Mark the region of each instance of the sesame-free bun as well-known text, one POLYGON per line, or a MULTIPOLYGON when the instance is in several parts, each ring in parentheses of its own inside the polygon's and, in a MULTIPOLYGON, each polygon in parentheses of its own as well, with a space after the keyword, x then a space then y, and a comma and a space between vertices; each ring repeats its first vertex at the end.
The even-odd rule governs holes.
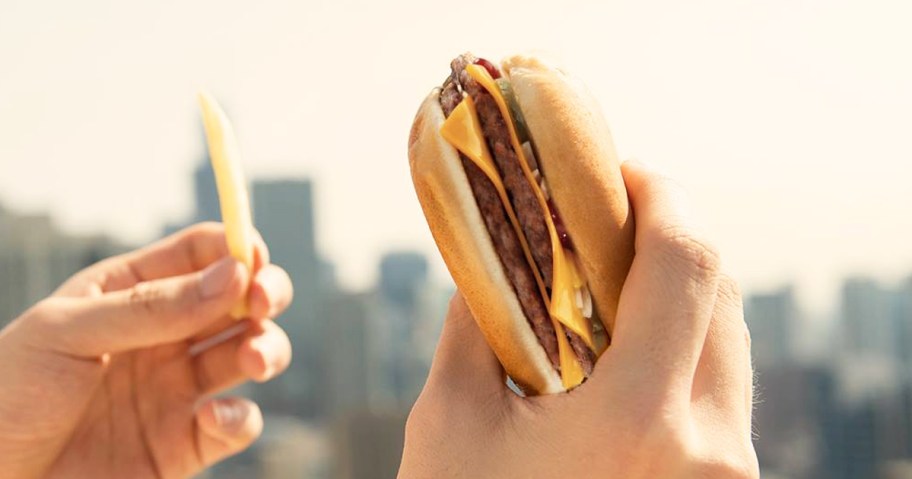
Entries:
POLYGON ((609 332, 613 331, 619 294, 633 258, 634 248, 634 226, 619 162, 608 125, 593 98, 580 82, 533 56, 519 55, 504 59, 502 67, 510 82, 536 148, 539 165, 547 181, 551 196, 573 242, 575 252, 592 294, 595 308, 609 332))
MULTIPOLYGON (((572 239, 580 267, 589 285, 596 311, 609 330, 613 327, 619 293, 633 257, 633 225, 620 168, 607 125, 596 105, 582 87, 558 70, 530 56, 515 56, 503 62, 503 70, 511 82, 537 152, 538 163, 548 184, 552 199, 572 239)), ((550 362, 524 314, 489 235, 466 176, 458 151, 438 134, 445 118, 439 102, 440 89, 434 89, 423 102, 414 120, 409 140, 409 158, 413 183, 433 236, 452 276, 490 346, 511 378, 529 394, 548 394, 564 391, 559 375, 550 362)))
POLYGON ((431 231, 446 264, 458 288, 490 346, 511 378, 527 392, 545 394, 563 391, 561 380, 527 321, 498 256, 477 205, 457 150, 441 137, 439 130, 445 118, 439 102, 439 90, 434 90, 423 103, 414 121, 409 142, 409 156, 413 182, 431 231))

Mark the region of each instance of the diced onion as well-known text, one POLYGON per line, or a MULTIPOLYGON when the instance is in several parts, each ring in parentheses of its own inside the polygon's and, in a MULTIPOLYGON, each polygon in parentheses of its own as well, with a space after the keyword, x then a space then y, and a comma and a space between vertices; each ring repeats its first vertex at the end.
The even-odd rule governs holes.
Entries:
POLYGON ((544 196, 545 200, 550 200, 550 193, 545 179, 541 178, 539 185, 542 192, 544 196))
POLYGON ((593 313, 593 306, 591 294, 587 286, 583 285, 578 291, 581 291, 582 301, 581 309, 583 316, 587 318, 591 318, 593 313))

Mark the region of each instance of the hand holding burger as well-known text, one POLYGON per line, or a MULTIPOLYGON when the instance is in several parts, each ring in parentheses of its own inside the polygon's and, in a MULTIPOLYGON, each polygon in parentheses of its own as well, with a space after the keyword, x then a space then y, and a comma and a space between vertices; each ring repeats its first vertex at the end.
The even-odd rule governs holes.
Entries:
POLYGON ((423 103, 413 127, 409 151, 413 178, 427 221, 460 292, 453 299, 428 381, 409 418, 400 477, 462 477, 755 478, 760 475, 751 440, 752 382, 749 341, 737 284, 721 273, 717 252, 690 223, 684 195, 674 183, 638 164, 619 166, 604 119, 584 89, 565 73, 532 57, 510 57, 500 71, 487 61, 465 54, 452 62, 452 76, 423 103), (509 375, 527 397, 514 394, 504 383, 509 375))
POLYGON ((688 224, 681 191, 668 180, 637 165, 625 164, 623 170, 637 223, 636 254, 620 298, 611 347, 604 352, 587 381, 568 393, 521 398, 504 386, 504 371, 459 293, 453 298, 426 386, 409 416, 399 477, 494 478, 622 478, 626 479, 695 478, 758 479, 758 462, 751 442, 752 382, 749 341, 737 284, 720 273, 717 252, 688 224))

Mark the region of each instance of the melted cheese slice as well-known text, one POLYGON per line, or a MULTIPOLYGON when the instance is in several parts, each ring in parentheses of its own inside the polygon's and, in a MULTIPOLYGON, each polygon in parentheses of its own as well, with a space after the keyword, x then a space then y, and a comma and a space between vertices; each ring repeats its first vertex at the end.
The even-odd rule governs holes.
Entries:
MULTIPOLYGON (((535 264, 529 247, 492 157, 487 146, 474 103, 470 97, 466 97, 453 111, 440 128, 441 136, 481 169, 495 187, 523 249, 527 262, 531 265, 535 264)), ((563 386, 568 389, 579 385, 584 378, 584 372, 569 343, 561 323, 552 314, 552 321, 558 341, 559 358, 563 386)), ((531 267, 546 307, 551 311, 550 300, 538 269, 531 267)))
POLYGON ((576 290, 584 284, 572 256, 564 250, 544 195, 535 179, 520 143, 511 117, 509 108, 498 86, 486 69, 477 65, 468 65, 466 72, 489 92, 495 100, 508 126, 513 147, 524 173, 536 196, 543 212, 551 240, 553 261, 552 293, 549 311, 554 318, 581 337, 592 350, 601 353, 595 346, 590 322, 582 314, 576 304, 576 290))
MULTIPOLYGON (((231 125, 224 112, 209 94, 201 92, 199 98, 211 161, 215 176, 221 211, 229 251, 232 257, 242 263, 252 272, 254 267, 254 231, 246 183, 240 165, 240 151, 231 125)), ((243 319, 249 313, 245 299, 229 312, 234 319, 243 319)))

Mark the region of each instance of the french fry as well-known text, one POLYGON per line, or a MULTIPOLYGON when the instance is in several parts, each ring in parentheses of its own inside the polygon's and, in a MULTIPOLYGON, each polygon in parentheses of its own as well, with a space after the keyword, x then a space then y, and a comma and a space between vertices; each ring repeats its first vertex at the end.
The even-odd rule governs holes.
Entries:
MULTIPOLYGON (((212 165, 216 181, 222 218, 225 228, 228 247, 231 256, 244 264, 252 273, 254 265, 254 231, 247 187, 240 163, 240 151, 231 125, 225 113, 208 92, 200 92, 199 101, 212 165)), ((239 319, 246 317, 248 310, 245 298, 230 311, 232 318, 239 319)))

